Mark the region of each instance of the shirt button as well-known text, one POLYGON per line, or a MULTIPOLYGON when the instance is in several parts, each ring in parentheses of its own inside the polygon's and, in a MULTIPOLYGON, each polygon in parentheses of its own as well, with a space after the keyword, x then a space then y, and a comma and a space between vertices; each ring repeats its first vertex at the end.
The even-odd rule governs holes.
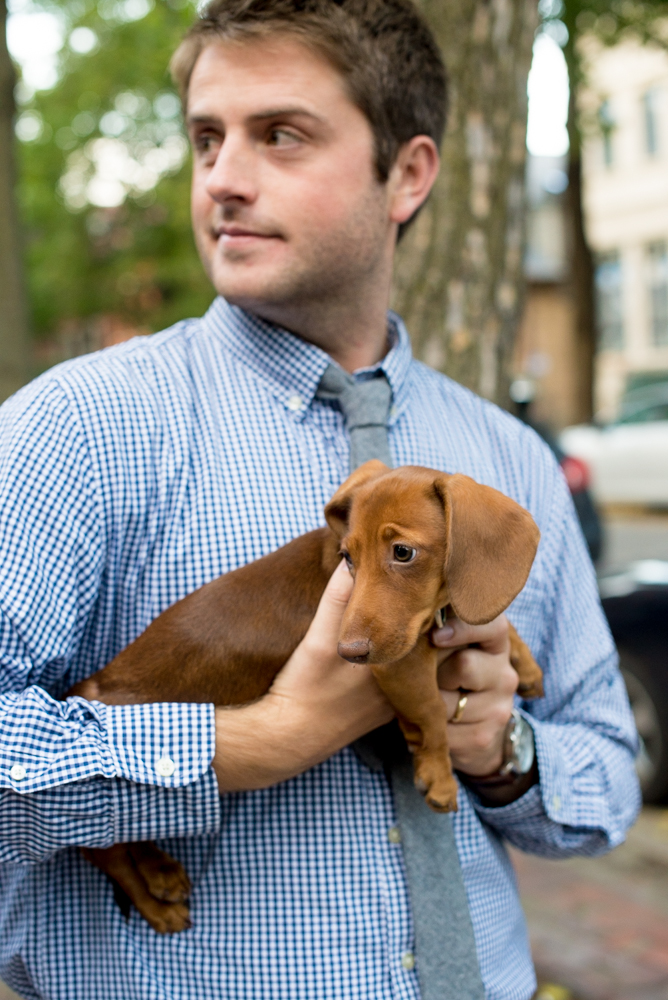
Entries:
POLYGON ((10 777, 15 781, 22 781, 26 776, 26 771, 25 767, 19 764, 14 764, 10 771, 10 777))
POLYGON ((552 805, 555 811, 559 811, 561 808, 562 802, 561 804, 561 799, 559 795, 554 795, 552 799, 552 805))
POLYGON ((389 828, 387 835, 389 842, 393 844, 397 844, 401 842, 401 834, 399 828, 396 826, 394 826, 389 828))
POLYGON ((413 970, 415 966, 415 957, 413 953, 408 951, 402 955, 401 960, 402 967, 406 970, 409 971, 413 970))
POLYGON ((300 411, 303 407, 303 398, 299 395, 296 394, 289 397, 287 401, 288 408, 293 411, 300 411))
POLYGON ((162 757, 157 761, 156 770, 159 775, 163 777, 171 777, 175 771, 176 766, 173 760, 168 757, 162 757))
POLYGON ((395 419, 397 416, 398 412, 397 407, 393 405, 390 409, 389 414, 390 419, 395 419))

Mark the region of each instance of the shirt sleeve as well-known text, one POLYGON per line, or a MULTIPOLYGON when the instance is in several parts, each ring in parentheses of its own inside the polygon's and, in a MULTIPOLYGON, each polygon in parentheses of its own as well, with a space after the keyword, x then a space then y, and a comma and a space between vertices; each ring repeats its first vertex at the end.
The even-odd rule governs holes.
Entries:
POLYGON ((108 706, 78 698, 56 699, 71 686, 70 670, 95 607, 107 554, 96 481, 81 432, 59 385, 40 380, 11 399, 0 411, 0 817, 0 861, 38 861, 67 845, 106 846, 116 842, 211 832, 219 818, 219 799, 215 777, 210 766, 216 748, 213 705, 167 704, 108 706))
POLYGON ((541 623, 533 651, 544 672, 545 698, 521 704, 521 711, 533 728, 540 782, 518 800, 503 808, 484 807, 474 794, 471 798, 480 817, 513 845, 525 851, 552 858, 602 853, 622 843, 640 808, 640 792, 634 766, 637 736, 614 645, 598 596, 595 575, 564 479, 555 465, 551 508, 541 527, 542 535, 537 571, 544 597, 530 610, 528 601, 517 600, 517 619, 511 607, 510 615, 522 635, 522 617, 531 633, 530 619, 540 617, 541 623))

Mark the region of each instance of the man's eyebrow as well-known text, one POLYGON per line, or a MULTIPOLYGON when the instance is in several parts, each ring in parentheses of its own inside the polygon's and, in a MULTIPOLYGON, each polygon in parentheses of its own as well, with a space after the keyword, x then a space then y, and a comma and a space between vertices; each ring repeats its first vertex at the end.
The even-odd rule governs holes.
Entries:
MULTIPOLYGON (((282 117, 295 116, 308 117, 318 122, 323 123, 323 119, 313 112, 302 107, 294 106, 286 106, 284 107, 268 108, 248 116, 248 120, 253 121, 259 121, 282 117)), ((222 125, 222 120, 215 115, 187 115, 186 120, 187 127, 200 124, 213 124, 222 125)))
POLYGON ((317 114, 302 107, 294 106, 281 107, 271 108, 261 111, 249 116, 250 120, 261 120, 287 116, 303 116, 311 118, 317 121, 323 121, 317 114))

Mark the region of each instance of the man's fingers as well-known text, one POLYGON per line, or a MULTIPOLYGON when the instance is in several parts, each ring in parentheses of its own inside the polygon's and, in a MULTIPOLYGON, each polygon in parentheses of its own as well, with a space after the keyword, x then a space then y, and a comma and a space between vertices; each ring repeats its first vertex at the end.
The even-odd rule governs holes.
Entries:
POLYGON ((308 631, 308 638, 317 637, 318 647, 328 647, 335 651, 337 647, 343 616, 352 591, 353 579, 343 559, 332 575, 329 581, 318 606, 316 613, 308 631))
POLYGON ((460 689, 474 692, 488 690, 496 690, 503 694, 514 693, 518 684, 518 677, 505 654, 491 654, 481 649, 469 648, 457 652, 438 667, 438 683, 441 690, 456 692, 460 689))
POLYGON ((440 648, 448 648, 476 644, 493 653, 505 651, 508 643, 508 623, 505 614, 500 614, 497 618, 485 625, 470 625, 456 618, 449 618, 442 629, 434 629, 431 634, 431 640, 434 645, 440 648))

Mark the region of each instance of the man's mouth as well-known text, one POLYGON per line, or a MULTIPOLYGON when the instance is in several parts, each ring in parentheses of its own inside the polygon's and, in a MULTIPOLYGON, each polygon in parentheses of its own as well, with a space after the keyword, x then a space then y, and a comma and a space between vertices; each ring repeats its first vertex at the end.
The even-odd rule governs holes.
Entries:
POLYGON ((236 225, 222 225, 214 228, 213 231, 214 238, 218 240, 225 246, 241 246, 252 243, 256 241, 263 241, 280 238, 278 234, 273 232, 265 232, 242 226, 236 225))

